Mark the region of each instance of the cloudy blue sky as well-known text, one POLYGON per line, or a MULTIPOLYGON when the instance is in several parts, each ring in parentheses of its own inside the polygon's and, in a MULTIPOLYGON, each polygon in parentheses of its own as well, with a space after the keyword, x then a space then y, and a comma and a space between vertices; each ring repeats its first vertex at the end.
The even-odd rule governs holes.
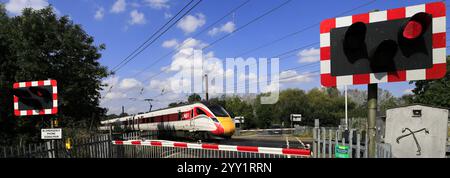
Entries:
MULTIPOLYGON (((320 87, 320 79, 316 71, 320 69, 318 64, 319 56, 319 23, 324 19, 337 16, 343 16, 366 12, 377 9, 381 10, 425 3, 433 1, 417 0, 400 1, 346 0, 317 0, 313 1, 293 0, 269 14, 248 25, 236 32, 233 32, 264 13, 286 1, 278 0, 222 0, 204 0, 188 14, 145 50, 117 71, 115 75, 105 80, 113 88, 105 88, 101 105, 108 108, 110 113, 119 113, 123 104, 129 114, 148 110, 148 104, 141 99, 148 98, 154 98, 153 109, 164 107, 170 102, 181 101, 186 98, 186 94, 179 94, 171 92, 168 83, 172 82, 174 73, 179 72, 179 67, 186 64, 183 50, 180 46, 200 49, 204 47, 225 35, 232 34, 204 50, 203 55, 216 58, 210 65, 210 73, 217 73, 216 64, 228 57, 271 57, 289 51, 293 51, 281 57, 280 62, 280 77, 290 78, 280 84, 281 89, 288 88, 300 88, 306 90, 316 87, 320 87), (225 17, 215 25, 211 25, 230 11, 242 4, 245 4, 233 13, 225 17), (257 50, 251 50, 257 47, 268 43, 272 44, 257 50), (276 40, 295 32, 299 32, 281 40, 276 40)), ((111 69, 117 65, 159 28, 189 2, 184 0, 80 0, 65 1, 46 0, 2 0, 10 16, 19 15, 24 7, 39 9, 51 4, 59 16, 67 15, 77 24, 81 24, 88 34, 94 37, 96 44, 106 44, 106 50, 102 51, 101 63, 111 69)), ((409 92, 414 87, 406 82, 379 84, 381 88, 391 91, 394 95, 399 96, 409 92)), ((366 85, 360 86, 349 86, 349 88, 365 89, 366 85)), ((249 75, 250 80, 254 79, 249 75)))

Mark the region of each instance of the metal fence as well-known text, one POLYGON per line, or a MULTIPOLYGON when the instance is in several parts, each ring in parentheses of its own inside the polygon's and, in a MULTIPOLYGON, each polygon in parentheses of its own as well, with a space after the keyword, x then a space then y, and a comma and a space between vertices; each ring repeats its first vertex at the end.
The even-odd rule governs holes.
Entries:
MULTIPOLYGON (((368 149, 367 151, 368 139, 367 141, 368 136, 366 132, 361 132, 355 129, 351 129, 347 131, 340 129, 327 129, 322 127, 318 127, 314 129, 313 138, 314 138, 313 147, 313 158, 336 158, 336 146, 341 146, 346 147, 347 152, 346 154, 350 158, 368 158, 368 149)), ((384 143, 376 143, 376 158, 390 158, 392 157, 390 144, 384 143)))
POLYGON ((0 147, 0 158, 69 158, 73 157, 94 158, 105 158, 109 157, 109 149, 110 145, 109 142, 110 140, 108 135, 98 135, 89 138, 77 139, 73 141, 71 145, 72 149, 67 149, 66 144, 64 140, 52 140, 41 143, 36 143, 19 146, 6 146, 0 147))
POLYGON ((85 138, 75 138, 71 141, 70 148, 66 146, 65 138, 60 140, 53 140, 44 142, 19 146, 0 146, 0 158, 301 158, 310 157, 310 153, 309 149, 275 148, 247 146, 209 144, 189 143, 156 140, 157 132, 132 132, 134 133, 118 134, 113 135, 107 134, 100 134, 85 138))
MULTIPOLYGON (((0 158, 104 158, 117 157, 118 152, 113 152, 116 151, 111 143, 112 139, 109 134, 99 134, 84 138, 73 138, 69 148, 67 148, 65 138, 58 140, 51 140, 40 143, 36 143, 16 146, 0 146, 0 158)), ((114 139, 128 140, 129 139, 154 139, 158 133, 154 132, 135 132, 133 133, 126 133, 113 135, 114 139)))

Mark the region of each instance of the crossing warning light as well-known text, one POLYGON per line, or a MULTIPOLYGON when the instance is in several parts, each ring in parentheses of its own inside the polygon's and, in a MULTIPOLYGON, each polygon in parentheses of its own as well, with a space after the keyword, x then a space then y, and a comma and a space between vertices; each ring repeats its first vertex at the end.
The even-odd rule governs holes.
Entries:
POLYGON ((57 93, 57 87, 56 80, 43 80, 39 81, 19 82, 13 84, 14 112, 15 116, 43 115, 50 114, 56 114, 58 110, 57 93))
POLYGON ((321 82, 323 86, 330 87, 341 85, 350 85, 405 81, 437 79, 445 76, 446 70, 446 11, 444 2, 432 3, 374 12, 330 19, 322 21, 320 29, 320 44, 321 82))

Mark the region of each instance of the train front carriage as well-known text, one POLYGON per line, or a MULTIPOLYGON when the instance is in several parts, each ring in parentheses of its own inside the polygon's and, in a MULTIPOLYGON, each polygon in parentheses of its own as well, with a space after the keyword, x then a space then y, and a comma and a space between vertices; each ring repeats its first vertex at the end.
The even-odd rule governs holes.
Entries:
POLYGON ((231 138, 235 131, 235 126, 233 121, 225 109, 218 105, 202 102, 204 103, 198 103, 153 111, 146 113, 103 121, 101 122, 102 126, 98 129, 103 130, 111 130, 120 125, 120 128, 129 131, 158 131, 160 136, 177 137, 185 137, 199 139, 224 139, 231 138))

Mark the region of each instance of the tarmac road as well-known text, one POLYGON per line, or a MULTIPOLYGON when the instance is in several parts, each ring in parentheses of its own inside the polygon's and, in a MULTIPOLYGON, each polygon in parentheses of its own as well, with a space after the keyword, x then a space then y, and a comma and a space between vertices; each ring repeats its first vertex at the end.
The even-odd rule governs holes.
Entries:
MULTIPOLYGON (((232 139, 228 140, 222 140, 217 144, 232 145, 253 146, 266 147, 287 148, 286 137, 287 136, 279 135, 250 135, 248 136, 233 136, 232 139)), ((291 148, 299 148, 303 147, 301 145, 296 138, 292 136, 288 136, 289 146, 291 148)), ((311 139, 303 139, 305 140, 301 140, 305 145, 309 144, 311 145, 313 140, 311 139)))

